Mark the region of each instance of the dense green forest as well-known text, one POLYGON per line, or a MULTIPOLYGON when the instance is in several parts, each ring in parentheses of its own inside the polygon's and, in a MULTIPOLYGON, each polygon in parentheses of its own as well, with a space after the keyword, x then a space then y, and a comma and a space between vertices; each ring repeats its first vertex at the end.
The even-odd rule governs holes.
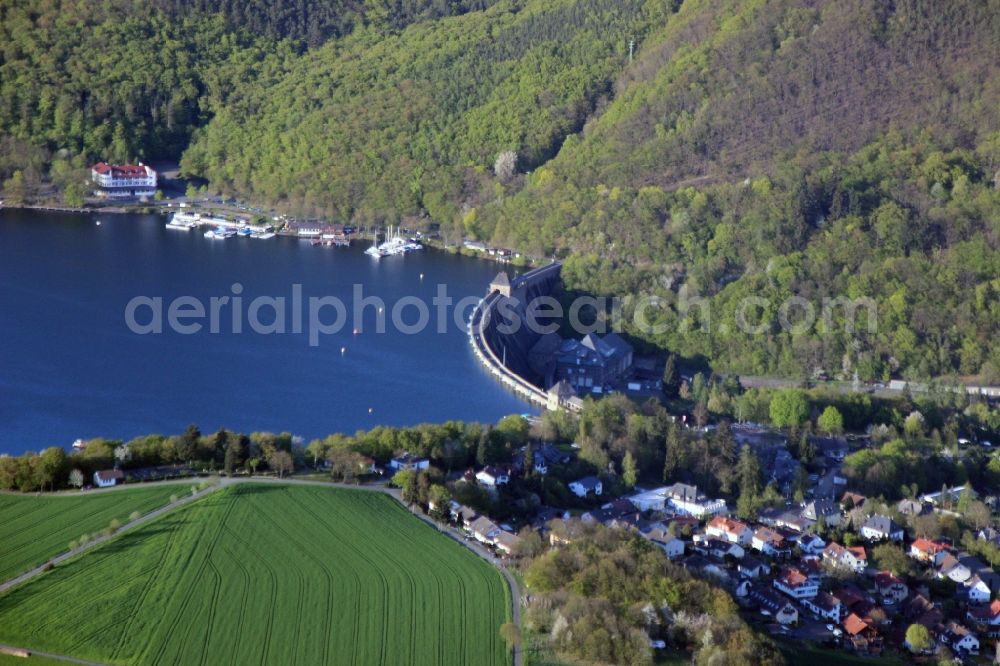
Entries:
POLYGON ((637 343, 652 343, 730 371, 805 376, 816 372, 869 379, 963 376, 1000 382, 1000 349, 991 335, 1000 327, 1000 78, 993 75, 1000 34, 1000 0, 958 0, 944 4, 915 0, 626 0, 374 1, 362 3, 159 0, 155 3, 13 0, 0 7, 0 177, 8 198, 24 198, 45 177, 63 187, 88 159, 181 158, 182 169, 221 192, 249 197, 296 213, 367 222, 440 224, 446 241, 475 237, 541 257, 563 256, 569 292, 657 296, 659 332, 627 327, 637 343), (871 299, 877 309, 873 327, 864 306, 848 332, 843 308, 833 308, 832 326, 781 327, 779 306, 793 296, 806 299, 819 314, 824 299, 871 299), (740 314, 761 327, 752 335, 735 325, 740 314), (767 302, 740 311, 749 295, 767 302))

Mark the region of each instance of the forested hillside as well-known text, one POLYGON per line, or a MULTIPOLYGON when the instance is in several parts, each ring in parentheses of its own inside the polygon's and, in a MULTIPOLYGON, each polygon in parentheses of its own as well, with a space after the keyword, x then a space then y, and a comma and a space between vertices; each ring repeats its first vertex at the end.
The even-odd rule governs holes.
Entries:
POLYGON ((276 87, 256 89, 252 103, 218 108, 213 122, 197 135, 182 164, 185 171, 208 178, 215 186, 289 204, 293 209, 346 218, 383 221, 427 212, 432 218, 449 224, 460 217, 462 203, 498 196, 504 186, 484 172, 502 150, 517 150, 521 169, 539 165, 554 156, 565 137, 581 128, 627 59, 627 40, 666 20, 666 9, 660 0, 506 0, 483 12, 414 25, 401 33, 377 36, 367 31, 307 53, 276 87))
POLYGON ((221 14, 230 28, 246 30, 275 39, 290 38, 303 41, 310 46, 318 46, 329 38, 347 35, 357 27, 370 26, 377 28, 400 29, 414 22, 461 14, 489 7, 496 0, 365 0, 360 2, 345 0, 314 0, 308 3, 297 0, 154 0, 155 5, 173 17, 187 16, 192 12, 221 14))
POLYGON ((1000 30, 1000 0, 838 0, 511 0, 303 1, 155 0, 154 5, 82 0, 8 1, 0 9, 0 176, 65 178, 65 160, 182 157, 182 169, 222 192, 244 196, 296 213, 364 222, 440 224, 447 241, 472 236, 541 257, 563 255, 568 288, 603 294, 652 294, 662 299, 658 333, 629 329, 634 337, 732 371, 803 376, 816 372, 866 379, 959 375, 1000 382, 1000 298, 1000 77, 995 76, 1000 30), (839 308, 829 329, 817 324, 789 332, 778 325, 779 306, 791 296, 805 297, 819 314, 824 298, 872 298, 878 311, 871 329, 863 307, 854 332, 845 330, 839 308), (734 318, 747 295, 768 301, 745 312, 759 334, 741 332, 734 318), (693 319, 680 316, 695 298, 711 307, 693 319))

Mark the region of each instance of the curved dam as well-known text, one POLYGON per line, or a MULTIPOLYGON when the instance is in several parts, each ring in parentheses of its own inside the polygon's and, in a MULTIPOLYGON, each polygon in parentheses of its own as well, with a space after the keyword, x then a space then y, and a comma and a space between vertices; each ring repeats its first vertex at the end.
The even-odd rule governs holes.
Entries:
POLYGON ((537 299, 550 295, 560 280, 561 262, 556 261, 511 279, 502 271, 491 283, 487 294, 472 313, 468 327, 470 342, 480 362, 499 380, 519 395, 534 403, 553 409, 563 406, 560 393, 545 390, 546 378, 532 368, 528 354, 543 335, 527 323, 529 305, 537 299))

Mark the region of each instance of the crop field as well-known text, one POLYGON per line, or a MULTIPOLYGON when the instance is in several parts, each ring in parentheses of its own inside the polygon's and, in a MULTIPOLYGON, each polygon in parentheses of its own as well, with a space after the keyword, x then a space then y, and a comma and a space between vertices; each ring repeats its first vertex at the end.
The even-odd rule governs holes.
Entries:
POLYGON ((126 490, 46 496, 0 495, 0 581, 7 580, 45 562, 49 558, 68 550, 68 543, 86 533, 93 535, 108 526, 113 518, 125 523, 133 511, 146 513, 166 504, 171 494, 183 495, 188 487, 184 485, 158 485, 126 490))
POLYGON ((377 664, 507 664, 511 658, 498 630, 510 616, 510 594, 500 573, 466 549, 415 518, 391 498, 380 493, 316 487, 242 484, 226 488, 129 532, 0 597, 0 642, 116 664, 250 665, 377 664))

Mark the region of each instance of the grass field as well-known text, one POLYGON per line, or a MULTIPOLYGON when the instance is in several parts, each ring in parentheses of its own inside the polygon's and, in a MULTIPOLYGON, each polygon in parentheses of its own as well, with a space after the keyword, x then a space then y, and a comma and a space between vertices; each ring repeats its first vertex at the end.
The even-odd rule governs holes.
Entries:
POLYGON ((116 518, 124 523, 133 511, 146 513, 167 503, 171 494, 184 494, 188 487, 183 485, 161 485, 125 490, 37 497, 28 495, 0 495, 0 581, 7 580, 34 567, 67 550, 69 542, 86 533, 93 535, 109 525, 110 521, 116 518))
POLYGON ((380 664, 508 664, 510 657, 498 629, 510 616, 510 596, 500 573, 469 551, 408 514, 398 503, 381 493, 298 486, 260 485, 229 487, 138 528, 0 597, 0 641, 115 664, 247 665, 380 664))

